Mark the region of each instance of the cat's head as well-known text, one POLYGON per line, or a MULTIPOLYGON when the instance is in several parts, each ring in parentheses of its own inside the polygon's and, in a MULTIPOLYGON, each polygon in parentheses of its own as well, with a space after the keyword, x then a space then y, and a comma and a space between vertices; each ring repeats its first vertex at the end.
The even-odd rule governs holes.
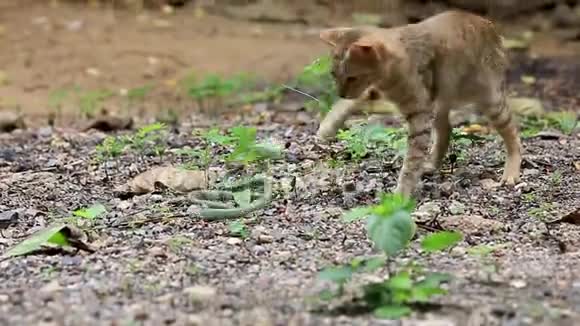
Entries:
POLYGON ((359 98, 365 90, 380 80, 383 74, 385 64, 392 56, 381 39, 374 33, 372 29, 362 28, 333 28, 324 30, 320 34, 320 38, 332 47, 332 74, 337 86, 339 96, 348 99, 352 99, 359 98))

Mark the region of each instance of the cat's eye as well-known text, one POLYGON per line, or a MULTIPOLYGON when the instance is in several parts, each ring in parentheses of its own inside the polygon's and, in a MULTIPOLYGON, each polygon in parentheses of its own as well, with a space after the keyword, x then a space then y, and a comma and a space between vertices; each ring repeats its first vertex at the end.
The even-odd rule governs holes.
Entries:
POLYGON ((356 81, 356 77, 350 76, 351 77, 347 77, 346 81, 347 83, 351 83, 356 81))

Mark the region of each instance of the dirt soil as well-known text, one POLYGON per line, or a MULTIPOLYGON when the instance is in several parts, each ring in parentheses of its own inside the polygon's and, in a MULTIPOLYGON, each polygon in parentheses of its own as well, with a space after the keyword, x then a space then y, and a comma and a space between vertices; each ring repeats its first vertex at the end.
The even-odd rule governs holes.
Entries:
MULTIPOLYGON (((314 137, 318 123, 313 115, 300 111, 276 117, 274 113, 257 125, 260 137, 286 146, 285 159, 271 166, 275 182, 282 184, 298 177, 293 191, 277 191, 272 205, 246 221, 250 235, 244 240, 230 234, 228 222, 209 222, 188 218, 188 206, 170 205, 176 195, 165 191, 121 200, 112 190, 140 172, 157 165, 181 163, 183 159, 171 150, 199 144, 186 121, 192 116, 200 116, 175 91, 175 81, 192 71, 226 74, 253 71, 272 83, 285 81, 328 49, 317 40, 317 26, 253 23, 204 15, 189 6, 172 14, 117 11, 62 5, 55 8, 32 1, 0 3, 0 70, 6 77, 0 84, 0 109, 20 107, 32 128, 0 134, 0 213, 16 212, 19 220, 0 232, 0 254, 56 219, 96 202, 104 203, 109 211, 94 229, 95 253, 41 254, 0 261, 0 325, 440 325, 580 325, 580 226, 564 223, 548 225, 543 221, 559 218, 580 207, 580 130, 557 139, 525 138, 522 182, 513 190, 495 184, 502 172, 503 156, 502 143, 498 137, 467 149, 464 158, 452 172, 424 179, 418 207, 418 218, 434 218, 445 227, 460 230, 466 239, 449 252, 426 257, 414 246, 395 263, 402 264, 415 258, 431 270, 454 274, 448 295, 437 298, 429 309, 418 311, 401 323, 375 320, 370 314, 334 314, 315 311, 309 297, 329 286, 315 279, 318 271, 331 264, 348 262, 354 256, 373 253, 363 223, 345 224, 339 219, 342 212, 354 206, 372 203, 378 191, 393 189, 401 161, 387 164, 372 158, 330 169, 331 158, 343 156, 343 144, 320 144, 314 137), (107 135, 97 131, 81 132, 71 127, 76 124, 74 103, 68 103, 67 115, 53 128, 45 126, 50 92, 76 84, 85 89, 109 88, 116 91, 149 83, 157 85, 146 106, 153 111, 179 105, 185 110, 182 124, 167 137, 168 154, 162 158, 149 157, 142 163, 133 155, 124 155, 109 181, 105 180, 105 166, 94 163, 95 147, 107 135), (483 260, 468 253, 477 244, 496 248, 490 256, 483 260)), ((539 97, 548 111, 564 108, 580 112, 580 61, 573 45, 553 37, 523 53, 513 53, 513 65, 509 73, 509 87, 515 95, 539 97), (522 75, 534 75, 537 82, 532 86, 521 82, 522 75)), ((114 99, 107 104, 111 110, 118 110, 123 102, 114 99)), ((145 120, 138 108, 134 115, 145 120)))

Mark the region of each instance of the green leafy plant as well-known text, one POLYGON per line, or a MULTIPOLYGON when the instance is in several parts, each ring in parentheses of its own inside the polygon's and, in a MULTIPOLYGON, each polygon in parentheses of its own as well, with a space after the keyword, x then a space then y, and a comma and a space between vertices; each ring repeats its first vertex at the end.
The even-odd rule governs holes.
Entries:
MULTIPOLYGON (((188 96, 194 99, 202 110, 208 110, 212 108, 208 103, 208 100, 218 101, 214 105, 224 106, 231 105, 225 100, 235 97, 234 94, 243 93, 248 96, 248 91, 254 87, 254 83, 253 78, 246 74, 239 74, 226 78, 220 76, 216 74, 208 74, 199 80, 195 75, 191 74, 181 81, 182 88, 188 96)), ((244 100, 249 102, 249 97, 241 97, 242 103, 244 100)), ((232 102, 237 103, 241 101, 239 97, 232 102)))
POLYGON ((524 116, 521 120, 522 129, 521 130, 521 138, 529 138, 534 136, 549 126, 548 120, 538 117, 534 116, 524 116))
POLYGON ((66 219, 67 223, 83 229, 89 229, 93 227, 95 222, 97 218, 101 216, 107 212, 106 208, 102 203, 97 203, 89 207, 81 208, 73 211, 71 216, 66 219))
MULTIPOLYGON (((125 149, 127 145, 126 141, 124 139, 114 136, 107 136, 102 143, 96 146, 96 160, 100 163, 104 163, 110 160, 118 160, 118 159, 125 149)), ((108 167, 106 164, 105 169, 106 178, 108 181, 109 177, 108 167)))
POLYGON ((194 149, 181 149, 177 151, 177 154, 189 157, 189 160, 184 166, 189 169, 196 169, 200 168, 207 171, 212 163, 221 159, 221 155, 213 153, 213 147, 218 146, 225 148, 232 146, 235 140, 234 136, 222 134, 219 128, 215 127, 207 130, 193 130, 192 135, 199 137, 203 140, 203 144, 201 144, 194 149))
POLYGON ((245 223, 241 220, 236 220, 228 223, 228 227, 229 233, 233 236, 239 237, 244 239, 249 237, 249 232, 245 223))
POLYGON ((126 140, 132 149, 136 150, 140 157, 141 161, 143 161, 145 156, 153 154, 162 157, 167 147, 163 141, 167 131, 166 125, 158 122, 141 127, 134 135, 129 136, 126 140))
MULTIPOLYGON (((334 292, 328 290, 321 293, 321 299, 328 300, 344 294, 344 287, 352 278, 355 273, 366 272, 373 272, 385 267, 389 270, 388 277, 383 281, 370 283, 363 286, 361 299, 377 318, 396 319, 409 314, 414 304, 426 302, 433 296, 447 293, 442 284, 450 279, 449 275, 438 273, 424 273, 422 268, 415 262, 396 271, 391 271, 390 265, 393 259, 408 246, 414 236, 416 227, 411 215, 415 205, 414 200, 405 197, 400 194, 383 194, 378 205, 354 208, 343 216, 343 221, 350 222, 365 219, 367 223, 367 233, 377 250, 382 251, 385 256, 368 258, 356 257, 350 263, 340 266, 329 267, 320 272, 319 278, 335 283, 338 289, 334 292)), ((463 238, 458 232, 445 231, 431 234, 423 238, 421 245, 422 250, 427 253, 448 249, 463 238)))
POLYGON ((264 142, 260 143, 256 143, 256 135, 257 131, 256 128, 252 127, 237 126, 232 128, 230 132, 233 138, 234 145, 234 149, 226 159, 229 161, 242 163, 247 166, 254 162, 280 158, 281 156, 281 148, 273 144, 264 142))
POLYGON ((549 124, 554 127, 560 130, 563 134, 569 135, 573 132, 576 127, 578 123, 578 115, 573 111, 564 111, 560 112, 551 112, 547 114, 546 118, 549 124))
POLYGON ((310 100, 305 103, 305 107, 310 110, 321 112, 324 115, 331 110, 333 104, 338 100, 338 96, 335 83, 330 73, 331 71, 332 60, 330 56, 322 56, 306 66, 298 77, 296 83, 301 87, 311 89, 319 94, 316 98, 305 93, 299 92, 311 98, 310 100))
POLYGON ((402 157, 406 148, 406 142, 404 130, 400 128, 389 128, 374 124, 370 125, 359 124, 349 129, 338 130, 337 139, 343 141, 346 146, 346 151, 350 154, 351 158, 357 161, 365 157, 370 153, 381 155, 390 150, 394 150, 395 158, 402 157))

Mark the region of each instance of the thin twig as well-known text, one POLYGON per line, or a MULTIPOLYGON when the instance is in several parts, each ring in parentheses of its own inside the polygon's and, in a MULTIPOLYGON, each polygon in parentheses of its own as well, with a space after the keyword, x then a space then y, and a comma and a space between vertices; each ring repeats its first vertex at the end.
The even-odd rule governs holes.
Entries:
POLYGON ((292 87, 284 84, 280 85, 285 88, 308 97, 318 102, 320 102, 320 100, 313 96, 309 94, 292 87))

